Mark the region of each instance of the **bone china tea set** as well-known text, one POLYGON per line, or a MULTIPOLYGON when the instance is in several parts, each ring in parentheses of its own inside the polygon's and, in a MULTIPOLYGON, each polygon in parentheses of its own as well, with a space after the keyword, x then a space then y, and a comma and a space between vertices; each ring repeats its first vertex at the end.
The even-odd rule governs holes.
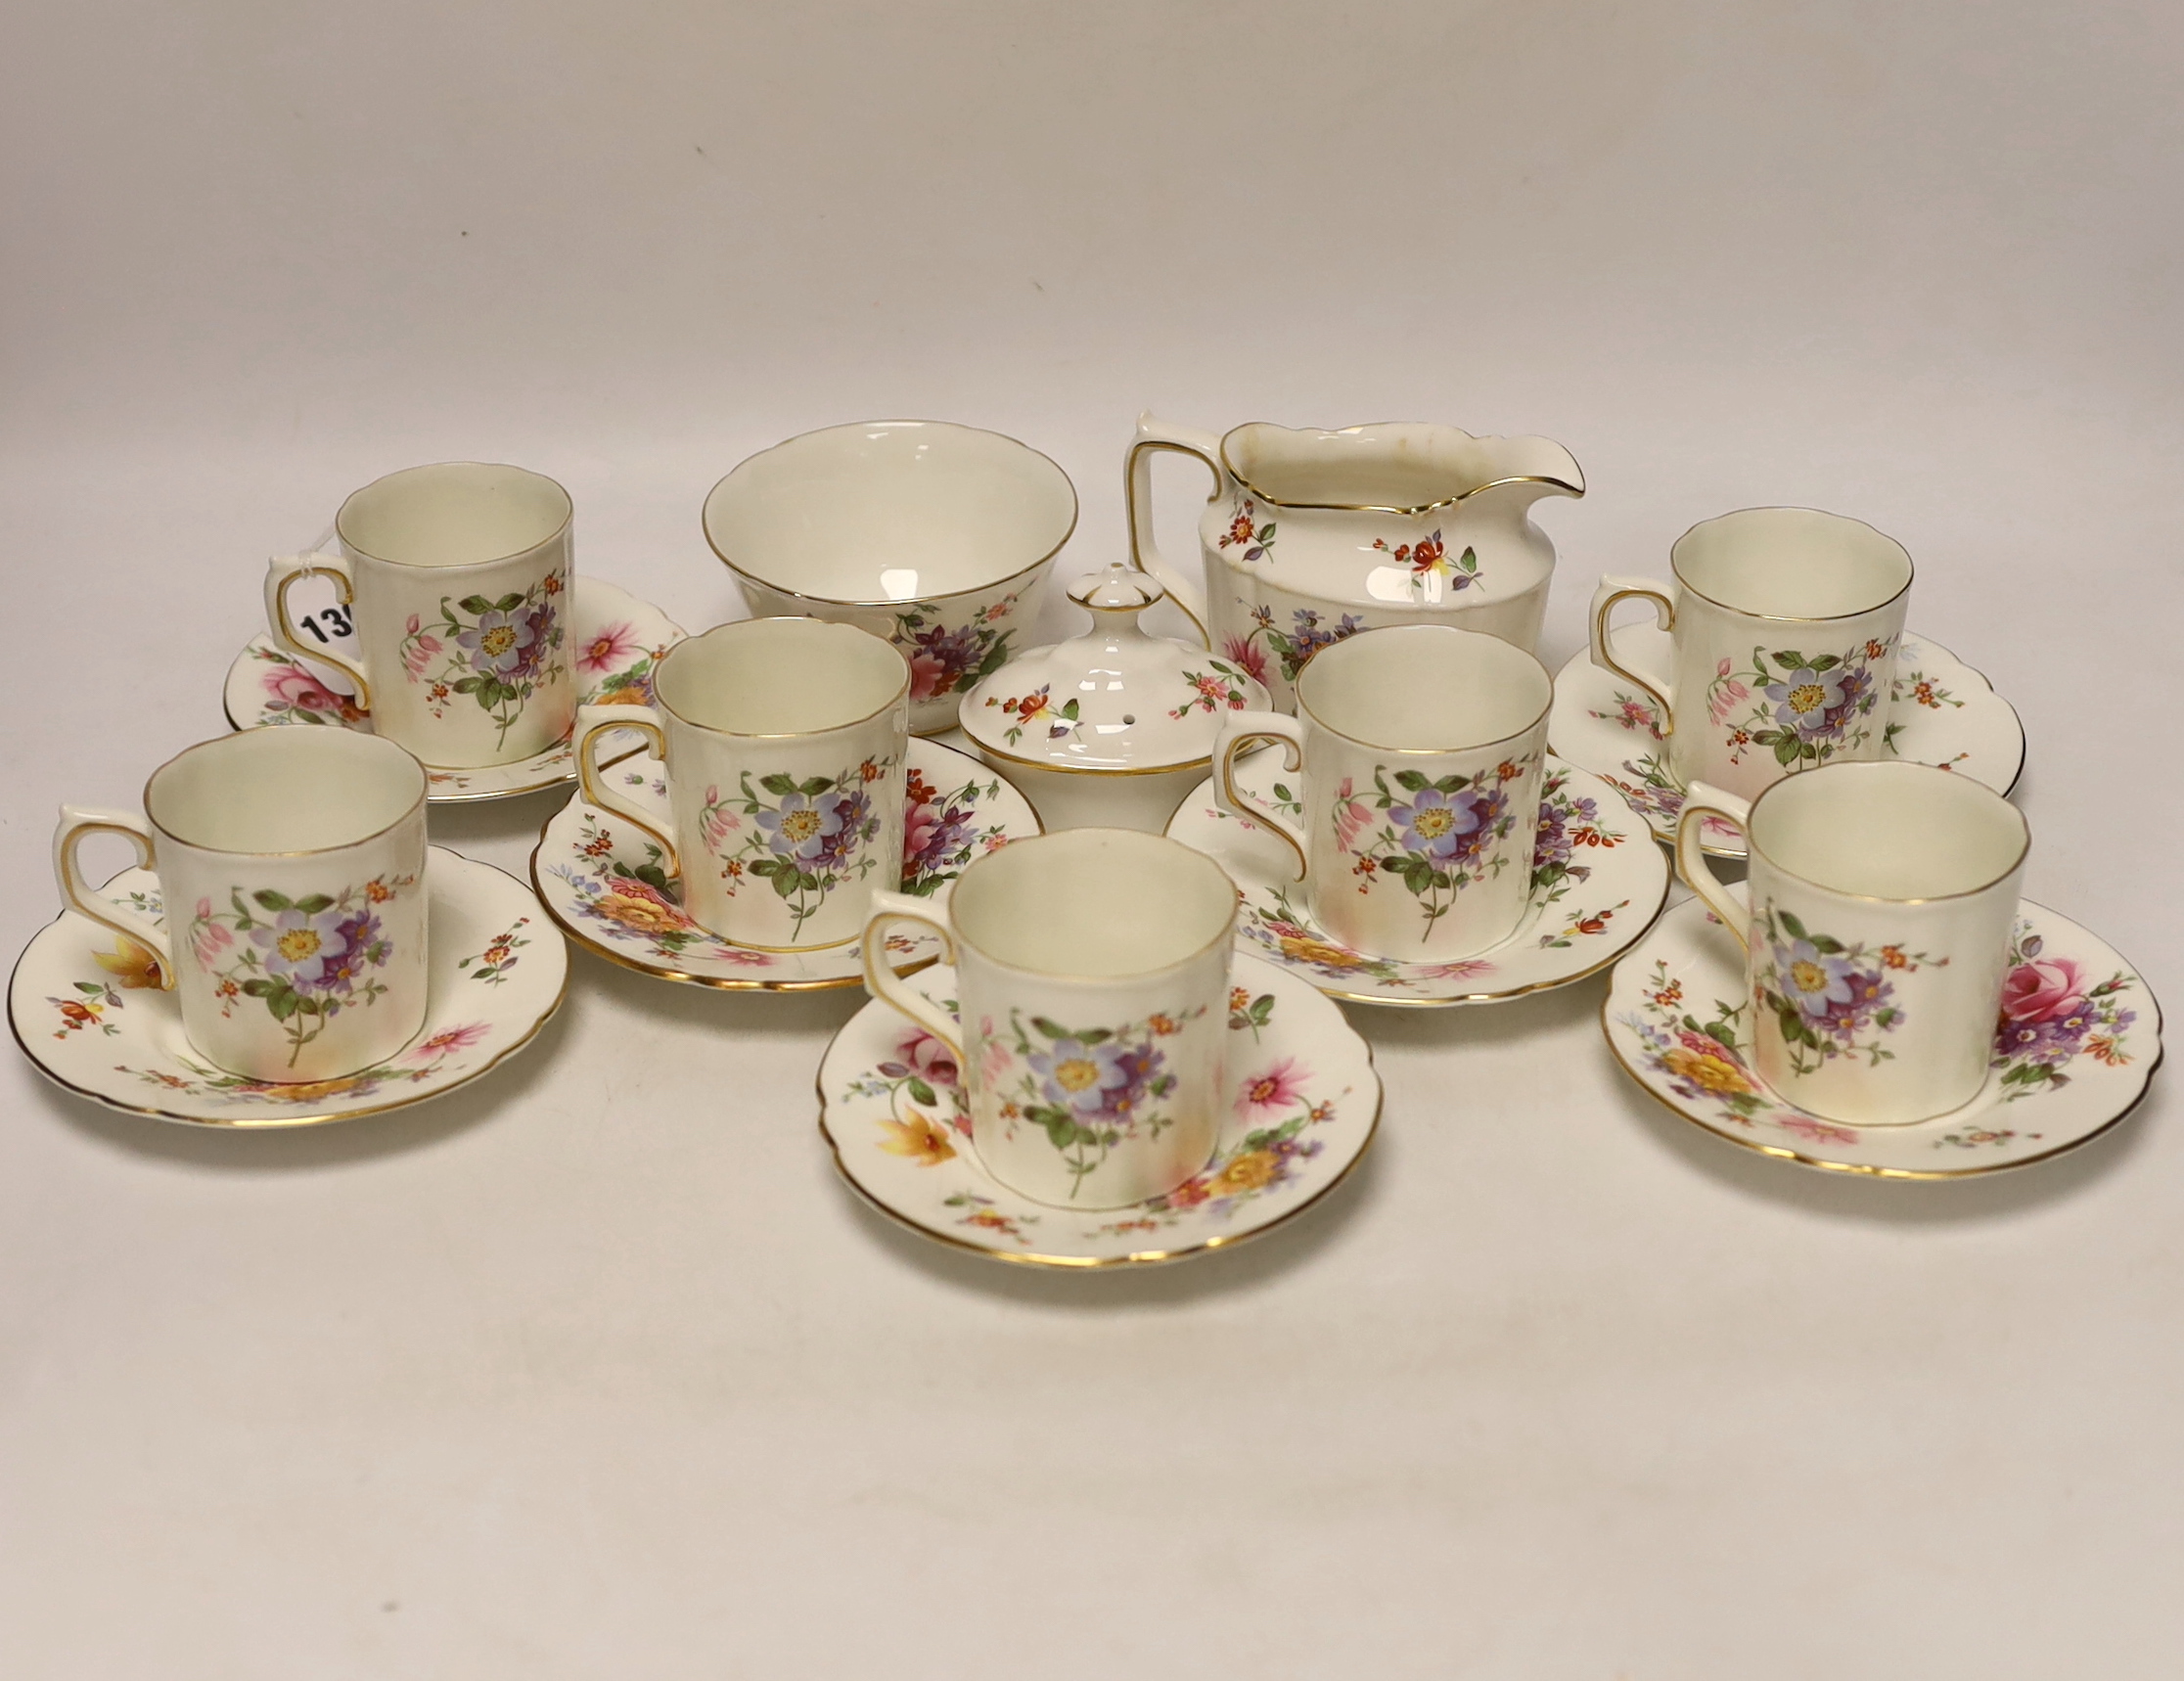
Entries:
POLYGON ((1911 556, 1860 522, 1795 507, 1745 510, 1698 524, 1670 549, 1668 581, 1607 575, 1592 598, 1588 648, 1553 675, 1534 656, 1556 560, 1530 510, 1585 484, 1560 444, 1420 425, 1200 433, 1142 418, 1124 459, 1130 553, 1067 586, 1089 625, 1055 645, 1022 646, 1078 508, 1070 480, 1048 457, 994 432, 932 422, 864 422, 796 436, 744 461, 705 498, 702 528, 753 614, 689 636, 652 606, 575 569, 570 497, 549 478, 513 467, 449 462, 387 475, 347 498, 321 552, 274 559, 263 582, 266 624, 227 676, 228 736, 186 749, 151 774, 138 810, 64 806, 54 851, 63 911, 23 952, 9 993, 18 1044, 58 1084, 116 1108, 194 1124, 275 1128, 355 1117, 425 1100, 481 1075, 533 1038, 566 993, 569 943, 670 982, 766 992, 864 986, 870 996, 820 1059, 821 1126, 844 1181, 879 1211, 933 1239, 998 1258, 1078 1268, 1168 1260, 1247 1239, 1311 1206, 1362 1158, 1382 1109, 1369 1050, 1335 1000, 1413 1007, 1494 1003, 1613 970, 1601 1024, 1621 1068, 1666 1108, 1733 1143, 1805 1165, 1895 1178, 1953 1178, 2039 1161, 2096 1137, 2134 1109, 2161 1058, 2160 1014, 2141 975, 2097 936, 2018 894, 2030 835, 2008 795, 2024 760, 2018 717, 1982 677, 1908 625, 1911 556), (427 841, 427 807, 576 784, 533 851, 529 886, 427 841), (1152 459, 1164 451, 1209 470, 1200 569, 1173 566, 1154 542, 1152 459), (93 887, 76 854, 98 833, 127 839, 140 863, 93 887), (1201 633, 1176 642, 1141 622, 1167 599, 1201 633), (1671 866, 1696 895, 1668 909, 1671 866))

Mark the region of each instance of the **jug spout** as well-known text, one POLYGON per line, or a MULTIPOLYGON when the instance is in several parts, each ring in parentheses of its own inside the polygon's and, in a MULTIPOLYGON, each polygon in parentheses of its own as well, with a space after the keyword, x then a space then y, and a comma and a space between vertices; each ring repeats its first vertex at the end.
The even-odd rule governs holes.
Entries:
POLYGON ((1418 516, 1455 505, 1491 488, 1533 486, 1531 499, 1547 494, 1583 495, 1582 474, 1568 450, 1548 438, 1476 436, 1454 427, 1417 423, 1381 423, 1330 431, 1293 429, 1251 422, 1221 438, 1221 465, 1234 479, 1260 502, 1275 507, 1418 516))

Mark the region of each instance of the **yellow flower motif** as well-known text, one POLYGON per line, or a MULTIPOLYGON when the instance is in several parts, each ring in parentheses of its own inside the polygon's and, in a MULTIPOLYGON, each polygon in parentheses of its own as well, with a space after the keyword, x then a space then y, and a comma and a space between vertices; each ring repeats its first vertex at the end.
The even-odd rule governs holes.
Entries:
POLYGON ((1663 1063, 1670 1072, 1705 1090, 1720 1095, 1755 1094, 1755 1089, 1743 1072, 1733 1065, 1716 1056, 1700 1052, 1685 1046, 1677 1046, 1664 1054, 1663 1063))
POLYGON ((266 1092, 291 1102, 307 1102, 345 1095, 378 1078, 374 1072, 315 1082, 267 1082, 266 1092))
POLYGON ((1275 1178, 1279 1170, 1279 1164, 1272 1153, 1260 1150, 1237 1157, 1209 1178, 1207 1185, 1214 1195, 1229 1195, 1265 1188, 1275 1178))
POLYGON ((934 1166, 954 1158, 956 1154, 943 1129, 930 1117, 912 1109, 908 1122, 883 1118, 878 1123, 887 1135, 879 1143, 882 1150, 912 1159, 922 1166, 934 1166))
POLYGON ((626 893, 611 892, 602 896, 594 906, 599 914, 639 931, 655 933, 673 931, 686 926, 686 920, 657 900, 626 893))
POLYGON ((642 685, 632 684, 600 695, 586 704, 597 705, 644 705, 649 704, 647 695, 642 685))
POLYGON ((1279 946, 1286 957, 1336 969, 1352 969, 1364 965, 1367 960, 1359 954, 1327 941, 1307 936, 1279 936, 1279 946))
POLYGON ((159 987, 160 969, 159 960, 151 950, 127 936, 119 936, 114 953, 93 953, 93 959, 102 969, 113 975, 123 989, 142 989, 159 987))

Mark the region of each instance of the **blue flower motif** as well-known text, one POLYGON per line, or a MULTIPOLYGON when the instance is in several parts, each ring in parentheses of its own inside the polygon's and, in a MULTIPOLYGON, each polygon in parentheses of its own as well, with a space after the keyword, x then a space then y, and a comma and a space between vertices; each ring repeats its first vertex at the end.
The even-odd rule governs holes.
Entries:
POLYGON ((803 865, 819 858, 843 829, 842 799, 836 795, 808 795, 793 793, 782 796, 779 808, 760 810, 755 818, 772 852, 803 865))

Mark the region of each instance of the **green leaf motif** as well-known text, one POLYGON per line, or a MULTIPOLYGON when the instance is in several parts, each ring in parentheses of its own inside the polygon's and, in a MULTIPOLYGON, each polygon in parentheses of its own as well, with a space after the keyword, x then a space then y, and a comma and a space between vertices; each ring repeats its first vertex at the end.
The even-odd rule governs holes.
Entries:
POLYGON ((253 901, 263 909, 277 913, 289 910, 293 903, 284 895, 272 889, 260 889, 252 894, 253 901))

